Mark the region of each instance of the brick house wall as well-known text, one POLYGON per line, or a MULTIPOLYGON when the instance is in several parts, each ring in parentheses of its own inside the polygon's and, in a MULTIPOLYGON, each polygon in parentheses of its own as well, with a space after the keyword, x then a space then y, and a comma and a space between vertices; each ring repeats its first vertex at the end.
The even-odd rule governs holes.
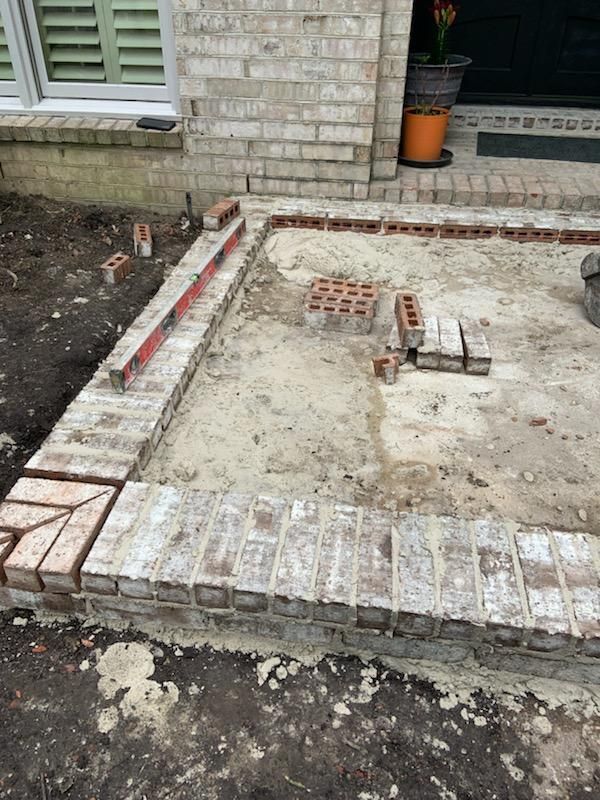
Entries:
POLYGON ((191 191, 196 209, 203 210, 220 196, 247 192, 366 200, 373 180, 395 177, 402 116, 402 103, 413 0, 172 0, 182 118, 182 123, 172 134, 153 134, 137 131, 132 121, 20 117, 0 117, 0 190, 93 201, 145 205, 164 212, 184 208, 186 191, 191 191))

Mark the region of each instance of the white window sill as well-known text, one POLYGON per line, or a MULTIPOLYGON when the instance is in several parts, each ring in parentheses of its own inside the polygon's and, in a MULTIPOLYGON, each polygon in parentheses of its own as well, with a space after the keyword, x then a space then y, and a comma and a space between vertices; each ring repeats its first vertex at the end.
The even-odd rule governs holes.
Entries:
POLYGON ((54 117, 59 116, 84 117, 119 119, 138 119, 145 116, 158 117, 162 119, 175 120, 180 119, 180 115, 171 103, 165 102, 67 99, 46 98, 31 108, 26 108, 17 97, 0 97, 0 113, 9 114, 25 114, 33 116, 37 115, 54 117))

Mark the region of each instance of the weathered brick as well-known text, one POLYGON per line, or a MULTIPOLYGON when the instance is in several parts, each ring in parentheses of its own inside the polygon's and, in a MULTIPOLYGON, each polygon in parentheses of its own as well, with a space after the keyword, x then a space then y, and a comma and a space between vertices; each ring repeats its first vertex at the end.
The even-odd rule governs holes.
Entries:
POLYGON ((489 374, 492 359, 491 354, 487 340, 478 322, 471 320, 460 320, 460 326, 464 350, 464 357, 465 369, 468 374, 485 375, 489 374))
POLYGON ((439 369, 441 349, 438 317, 427 317, 423 319, 424 331, 423 342, 417 349, 416 363, 419 369, 431 369, 435 370, 439 369))
POLYGON ((195 491, 188 493, 183 499, 180 512, 171 537, 165 545, 156 577, 157 597, 160 601, 188 604, 192 602, 192 586, 195 568, 208 532, 211 515, 219 501, 214 493, 195 491))
POLYGON ((273 603, 273 611, 278 614, 300 618, 308 616, 309 608, 313 598, 313 571, 321 527, 319 507, 315 502, 296 500, 292 506, 275 581, 273 603))
POLYGON ((443 371, 454 372, 458 373, 463 371, 464 352, 460 328, 458 320, 443 318, 438 318, 440 341, 440 358, 439 369, 443 371))
POLYGON ((468 639, 479 637, 484 618, 478 604, 475 567, 470 525, 468 521, 452 517, 441 517, 439 521, 440 529, 440 552, 441 560, 440 593, 441 611, 443 620, 440 637, 468 639))
POLYGON ((142 483, 128 483, 121 491, 112 510, 103 526, 81 568, 81 586, 84 591, 102 594, 117 594, 117 578, 124 558, 128 550, 130 542, 143 518, 148 504, 154 499, 149 485, 142 483))
POLYGON ((252 510, 250 525, 239 565, 237 582, 233 594, 233 603, 235 608, 244 611, 252 612, 267 611, 268 595, 280 533, 285 517, 288 503, 283 499, 259 496, 252 510))
POLYGON ((557 532, 553 532, 560 563, 572 602, 577 625, 584 638, 583 650, 587 654, 600 657, 600 579, 594 564, 591 541, 584 534, 557 532))
POLYGON ((64 526, 66 516, 55 521, 39 527, 25 535, 15 546, 4 562, 4 571, 9 586, 33 592, 42 592, 44 585, 38 573, 39 566, 54 543, 64 526))
POLYGON ((357 624, 361 627, 387 629, 391 623, 393 571, 392 544, 392 515, 386 512, 365 508, 361 522, 358 559, 357 616, 357 624))
POLYGON ((483 607, 486 617, 486 626, 498 641, 515 646, 522 643, 525 624, 525 619, 515 572, 509 531, 504 524, 488 520, 480 520, 473 523, 475 533, 481 578, 483 607))
POLYGON ((225 494, 213 523, 197 574, 194 581, 194 588, 196 599, 199 605, 210 607, 225 608, 231 606, 231 593, 235 572, 236 559, 246 533, 252 502, 252 496, 239 494, 225 494))
POLYGON ((106 456, 90 451, 89 455, 84 453, 74 454, 42 446, 30 459, 25 465, 24 472, 26 476, 64 480, 74 480, 93 483, 101 483, 109 485, 122 486, 127 480, 136 478, 138 474, 138 469, 134 459, 126 456, 119 457, 115 455, 106 456))
POLYGON ((335 504, 325 520, 316 583, 316 602, 314 610, 314 619, 345 624, 352 621, 356 612, 354 607, 353 588, 354 553, 357 533, 358 512, 357 508, 349 505, 335 504))
POLYGON ((397 519, 398 541, 398 616, 395 630, 399 633, 420 636, 430 636, 434 634, 436 621, 434 617, 436 592, 435 583, 435 571, 433 555, 428 542, 432 521, 427 516, 408 513, 399 515, 397 519))
POLYGON ((571 640, 571 628, 566 607, 557 574, 547 533, 540 531, 516 533, 515 538, 526 590, 530 613, 533 619, 533 630, 527 644, 532 650, 551 651, 567 646, 571 640))
POLYGON ((119 590, 124 595, 136 598, 152 598, 155 590, 154 575, 164 545, 174 526, 182 504, 183 492, 171 486, 158 486, 154 491, 147 509, 132 538, 119 570, 117 580, 119 590))

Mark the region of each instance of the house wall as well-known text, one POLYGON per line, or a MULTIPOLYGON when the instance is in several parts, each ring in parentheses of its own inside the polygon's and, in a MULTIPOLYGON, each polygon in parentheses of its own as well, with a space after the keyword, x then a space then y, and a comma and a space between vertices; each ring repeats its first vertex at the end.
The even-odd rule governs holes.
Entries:
POLYGON ((366 199, 372 180, 395 177, 400 133, 412 0, 173 0, 173 19, 182 110, 182 127, 173 136, 151 142, 132 127, 127 139, 124 122, 93 120, 30 119, 0 118, 0 188, 55 197, 146 205, 163 211, 183 208, 186 191, 191 191, 199 211, 221 196, 246 192, 355 199, 366 199))

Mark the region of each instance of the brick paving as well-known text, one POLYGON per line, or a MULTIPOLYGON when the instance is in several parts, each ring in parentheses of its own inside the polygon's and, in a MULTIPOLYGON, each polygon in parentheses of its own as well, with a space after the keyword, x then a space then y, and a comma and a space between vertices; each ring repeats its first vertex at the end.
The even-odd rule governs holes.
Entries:
POLYGON ((477 156, 473 143, 449 142, 454 155, 453 163, 443 168, 422 170, 399 165, 396 180, 376 181, 370 185, 369 200, 398 203, 453 204, 461 206, 520 208, 578 211, 600 211, 600 165, 583 163, 528 159, 500 158, 477 156))

